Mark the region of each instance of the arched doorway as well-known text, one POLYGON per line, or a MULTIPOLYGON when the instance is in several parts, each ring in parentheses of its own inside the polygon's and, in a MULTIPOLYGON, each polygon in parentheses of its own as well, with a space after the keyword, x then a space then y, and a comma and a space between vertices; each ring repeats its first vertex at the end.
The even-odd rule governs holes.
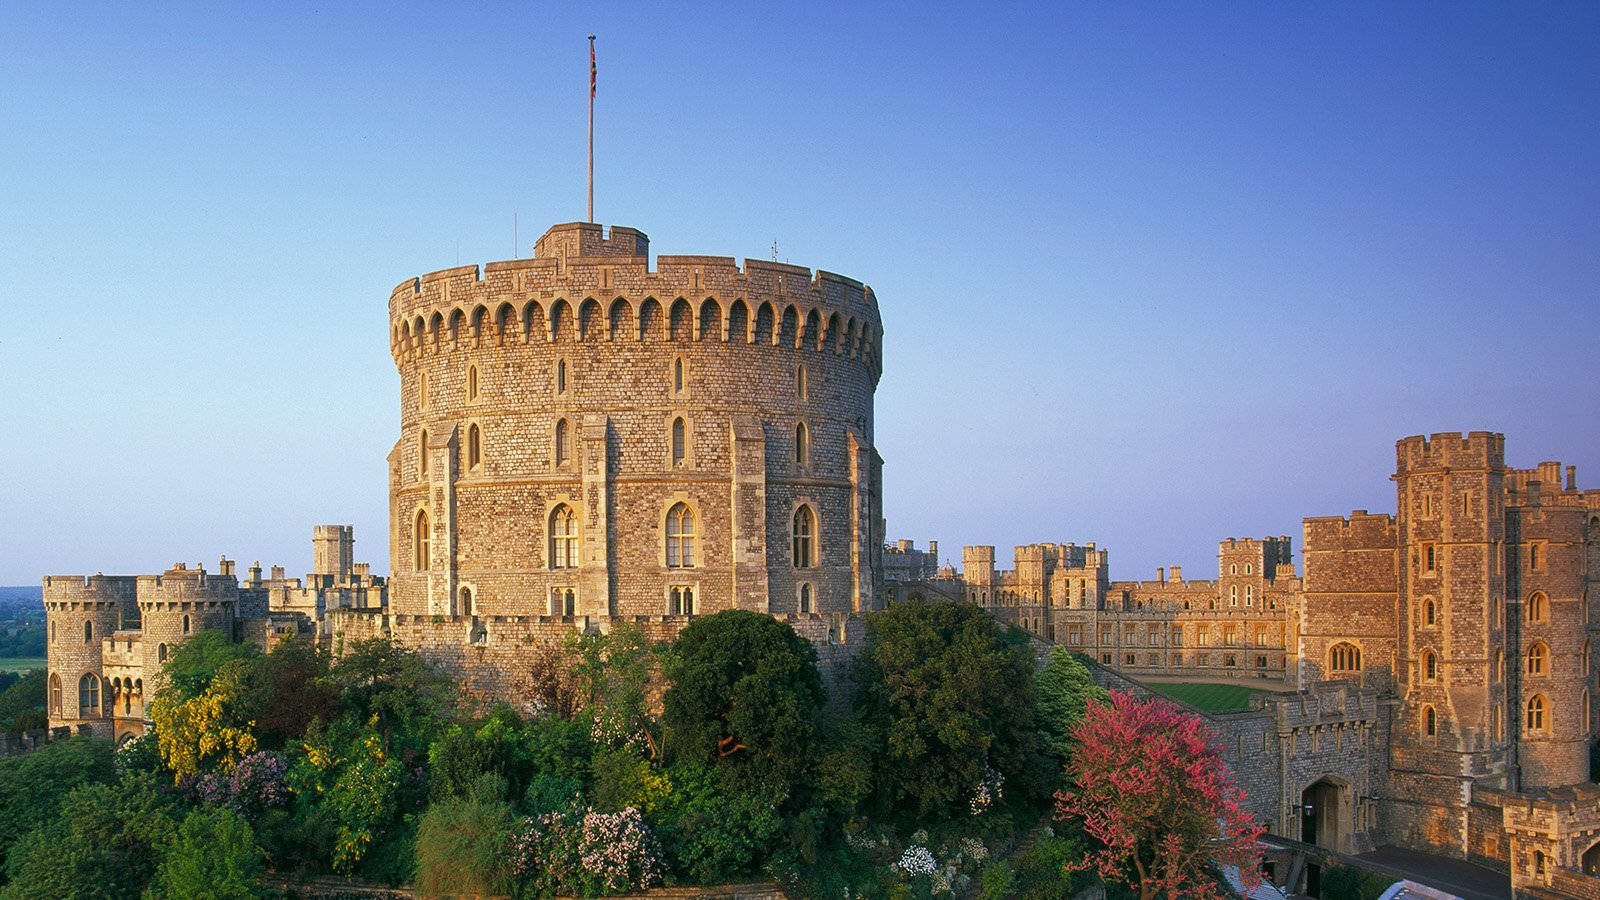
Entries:
POLYGON ((1348 784, 1331 776, 1324 776, 1311 784, 1302 792, 1300 804, 1301 822, 1301 838, 1303 842, 1335 850, 1348 852, 1351 848, 1351 826, 1350 793, 1348 784))
POLYGON ((1582 854, 1580 864, 1581 871, 1586 875, 1600 876, 1600 842, 1597 842, 1582 854))

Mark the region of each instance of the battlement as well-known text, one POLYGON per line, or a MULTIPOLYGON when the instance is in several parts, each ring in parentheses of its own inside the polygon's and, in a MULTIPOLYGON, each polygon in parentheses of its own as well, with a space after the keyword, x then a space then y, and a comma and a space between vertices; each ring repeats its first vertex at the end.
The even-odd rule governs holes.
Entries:
POLYGON ((1499 433, 1475 431, 1464 435, 1457 433, 1439 433, 1429 437, 1413 436, 1400 439, 1396 444, 1397 474, 1419 469, 1504 467, 1504 435, 1499 433))
POLYGON ((647 257, 649 252, 649 237, 642 232, 625 226, 611 226, 608 232, 601 224, 586 222, 572 222, 553 226, 535 243, 535 256, 545 258, 568 257, 647 257))
POLYGON ((137 576, 110 576, 96 574, 91 576, 73 575, 44 576, 43 581, 43 598, 48 608, 52 604, 89 603, 120 603, 133 601, 137 591, 137 576))
POLYGON ((235 576, 210 574, 202 567, 188 568, 186 564, 178 563, 161 575, 137 575, 139 605, 143 608, 149 608, 157 604, 182 603, 233 603, 238 597, 238 582, 235 576))
POLYGON ((632 235, 636 248, 647 239, 632 229, 613 228, 609 239, 599 238, 599 225, 576 223, 551 229, 549 249, 584 249, 584 253, 452 267, 404 281, 390 293, 391 348, 397 362, 416 354, 476 348, 484 340, 503 343, 607 342, 626 340, 712 340, 808 349, 867 361, 876 373, 881 352, 881 324, 873 291, 861 282, 838 274, 793 265, 745 259, 742 270, 734 258, 710 256, 660 256, 653 272, 647 254, 613 250, 632 235))
POLYGON ((1390 514, 1372 514, 1365 510, 1355 510, 1347 517, 1332 516, 1307 518, 1303 520, 1304 532, 1303 545, 1307 552, 1334 547, 1370 547, 1393 548, 1398 541, 1399 533, 1395 517, 1390 514))

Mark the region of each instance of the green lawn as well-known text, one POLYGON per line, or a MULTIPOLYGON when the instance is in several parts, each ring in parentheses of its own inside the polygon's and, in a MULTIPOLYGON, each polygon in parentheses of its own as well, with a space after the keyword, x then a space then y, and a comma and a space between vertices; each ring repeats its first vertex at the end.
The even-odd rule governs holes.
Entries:
POLYGON ((1265 691, 1237 685, 1201 683, 1168 683, 1144 682, 1149 688, 1202 710, 1211 711, 1222 711, 1248 708, 1250 697, 1265 691))
POLYGON ((0 671, 7 671, 24 672, 33 668, 44 668, 46 663, 45 658, 0 658, 0 671))

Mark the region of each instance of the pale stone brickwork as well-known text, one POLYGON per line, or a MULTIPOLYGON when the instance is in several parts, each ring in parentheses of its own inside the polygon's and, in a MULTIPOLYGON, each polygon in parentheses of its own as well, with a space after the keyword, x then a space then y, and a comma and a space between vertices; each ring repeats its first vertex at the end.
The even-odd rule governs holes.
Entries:
POLYGON ((1107 554, 1090 543, 1017 546, 1012 571, 996 570, 994 547, 964 547, 964 571, 885 588, 895 598, 921 594, 964 598, 1041 637, 1070 647, 1121 678, 1232 679, 1285 692, 1257 702, 1250 711, 1208 716, 1239 771, 1255 813, 1291 838, 1312 835, 1333 849, 1362 849, 1387 842, 1423 847, 1510 867, 1518 879, 1535 878, 1534 852, 1555 868, 1600 868, 1600 795, 1585 787, 1593 728, 1594 585, 1600 578, 1600 492, 1578 490, 1575 470, 1551 461, 1520 470, 1505 465, 1503 435, 1477 432, 1405 438, 1396 447, 1397 512, 1304 520, 1304 576, 1295 575, 1289 537, 1222 541, 1216 581, 1186 581, 1176 566, 1149 582, 1110 581, 1107 554), (1541 810, 1536 827, 1520 812, 1541 810))

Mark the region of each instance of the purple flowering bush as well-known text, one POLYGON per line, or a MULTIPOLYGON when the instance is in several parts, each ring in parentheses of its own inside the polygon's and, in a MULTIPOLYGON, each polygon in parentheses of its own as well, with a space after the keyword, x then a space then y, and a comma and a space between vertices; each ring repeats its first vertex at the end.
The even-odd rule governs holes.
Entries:
POLYGON ((209 773, 197 776, 183 776, 178 783, 179 793, 192 803, 214 807, 227 807, 251 817, 266 809, 285 806, 291 797, 286 779, 289 768, 287 760, 279 753, 264 751, 247 755, 228 773, 209 773))
POLYGON ((630 807, 616 813, 599 813, 590 808, 549 813, 534 819, 526 819, 512 837, 512 870, 540 895, 568 892, 588 897, 625 893, 660 885, 664 871, 661 848, 657 837, 636 808, 630 807))

